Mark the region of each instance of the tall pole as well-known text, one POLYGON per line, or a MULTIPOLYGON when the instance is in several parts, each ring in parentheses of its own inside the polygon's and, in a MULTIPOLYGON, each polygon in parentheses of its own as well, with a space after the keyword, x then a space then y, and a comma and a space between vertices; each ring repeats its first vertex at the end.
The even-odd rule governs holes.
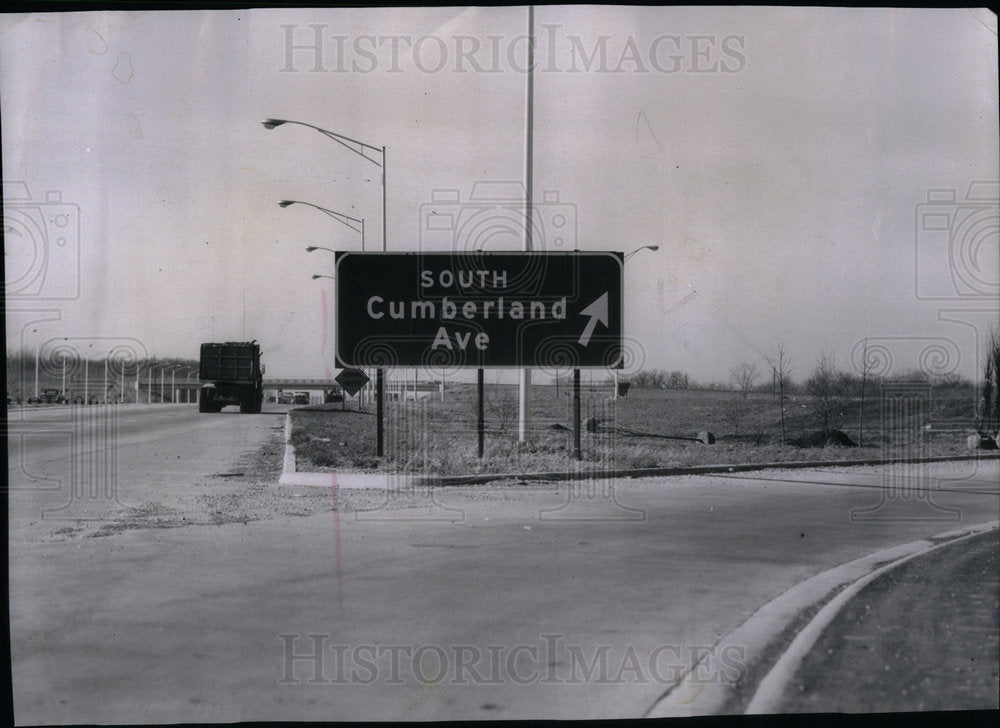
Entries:
POLYGON ((384 453, 384 433, 383 428, 384 406, 384 368, 378 368, 376 374, 376 395, 377 401, 376 405, 377 425, 377 456, 381 457, 384 453))
MULTIPOLYGON (((312 128, 367 159, 373 163, 378 163, 364 151, 368 149, 378 152, 378 148, 336 133, 305 123, 286 120, 269 118, 262 122, 263 126, 269 130, 286 123, 294 123, 312 128), (352 145, 357 145, 361 149, 355 149, 352 145)), ((379 400, 377 410, 377 455, 381 457, 384 451, 384 425, 383 421, 384 375, 384 368, 377 368, 377 396, 379 400)), ((386 148, 383 144, 381 148, 382 218, 383 253, 387 251, 387 227, 386 221, 387 217, 386 148)))
MULTIPOLYGON (((532 249, 532 227, 533 215, 532 211, 533 191, 533 99, 534 25, 533 6, 528 5, 528 57, 526 103, 525 170, 526 205, 525 210, 524 250, 529 253, 532 249)), ((530 425, 530 395, 531 377, 529 368, 521 368, 519 372, 519 405, 518 436, 519 442, 525 442, 530 425)))
POLYGON ((152 376, 152 368, 151 364, 147 363, 147 399, 149 404, 153 403, 152 402, 151 390, 152 376))
POLYGON ((88 402, 88 388, 89 366, 89 358, 85 360, 85 366, 84 389, 84 404, 86 405, 88 402))
MULTIPOLYGON (((377 384, 376 388, 377 404, 377 456, 382 457, 384 453, 384 369, 380 368, 377 371, 377 384)), ((383 252, 387 252, 387 230, 386 226, 387 214, 386 201, 387 197, 386 174, 386 147, 382 145, 382 166, 381 170, 382 194, 382 230, 383 252)))
POLYGON ((175 403, 176 398, 175 377, 175 369, 171 369, 171 404, 175 403))
POLYGON ((581 412, 580 383, 580 369, 573 369, 573 418, 574 422, 573 427, 574 458, 578 460, 582 459, 581 444, 581 424, 580 420, 581 412))
POLYGON ((35 380, 34 395, 36 399, 39 394, 39 369, 40 347, 36 346, 35 369, 35 380))
POLYGON ((62 377, 61 390, 62 396, 66 397, 66 359, 64 355, 62 358, 62 377))
POLYGON ((103 404, 107 404, 108 394, 108 359, 106 354, 104 365, 104 389, 103 404))
POLYGON ((160 399, 162 404, 164 400, 163 396, 164 386, 164 376, 165 370, 161 366, 160 379, 160 384, 159 393, 160 399))
POLYGON ((477 452, 480 459, 484 457, 484 437, 485 433, 484 420, 484 369, 480 367, 477 371, 477 452))
POLYGON ((137 359, 136 364, 135 389, 135 403, 138 405, 140 402, 140 365, 137 359))

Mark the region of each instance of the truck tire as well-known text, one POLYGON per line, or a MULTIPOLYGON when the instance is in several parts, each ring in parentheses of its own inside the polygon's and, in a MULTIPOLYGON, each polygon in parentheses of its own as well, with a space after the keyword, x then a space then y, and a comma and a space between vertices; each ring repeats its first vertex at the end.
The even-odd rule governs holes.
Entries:
POLYGON ((217 409, 212 401, 211 390, 207 388, 202 388, 199 400, 199 413, 211 413, 221 411, 217 409))
POLYGON ((245 393, 240 399, 240 413, 243 414, 253 413, 253 392, 245 393))
POLYGON ((262 412, 263 396, 263 392, 259 392, 255 397, 254 406, 254 413, 260 414, 262 412))

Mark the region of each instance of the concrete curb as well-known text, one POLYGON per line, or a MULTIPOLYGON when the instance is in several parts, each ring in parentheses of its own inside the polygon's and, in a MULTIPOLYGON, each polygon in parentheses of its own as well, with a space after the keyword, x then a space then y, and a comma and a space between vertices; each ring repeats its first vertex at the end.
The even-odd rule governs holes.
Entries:
POLYGON ((869 465, 882 465, 974 460, 1000 460, 999 454, 993 455, 940 456, 921 458, 867 459, 863 460, 797 461, 649 468, 604 470, 558 471, 529 473, 491 474, 452 476, 412 476, 419 479, 419 486, 440 486, 478 484, 499 480, 584 480, 614 478, 633 478, 742 472, 770 469, 804 469, 820 467, 843 467, 869 465))
POLYGON ((951 532, 955 537, 945 534, 938 535, 935 539, 947 537, 945 541, 937 543, 889 563, 846 587, 820 609, 814 617, 798 634, 765 677, 761 680, 753 697, 745 710, 745 714, 758 714, 775 713, 779 711, 782 696, 804 660, 824 631, 850 600, 869 584, 884 574, 915 558, 924 556, 940 548, 954 544, 998 527, 1000 522, 994 522, 977 528, 951 532))
POLYGON ((401 475, 389 473, 333 472, 297 472, 295 449, 290 441, 291 431, 291 417, 289 412, 286 416, 284 436, 285 442, 282 473, 277 484, 285 486, 350 489, 378 489, 403 488, 417 486, 419 477, 401 475))
MULTIPOLYGON (((993 522, 949 531, 929 538, 887 548, 823 572, 793 586, 757 610, 741 624, 718 641, 715 646, 723 648, 732 646, 743 650, 742 659, 745 665, 751 665, 758 661, 767 649, 798 616, 804 610, 821 603, 837 590, 847 591, 852 585, 866 583, 884 571, 915 557, 956 540, 997 528, 1000 522, 993 522)), ((665 692, 642 717, 670 717, 718 714, 726 707, 742 683, 721 682, 718 677, 732 671, 720 657, 724 650, 713 649, 686 673, 679 683, 665 692), (709 676, 706 680, 698 676, 709 676)), ((836 596, 823 608, 838 609, 834 604, 840 598, 836 596)), ((764 703, 763 697, 755 707, 764 706, 765 712, 775 706, 764 703)), ((778 673, 770 685, 777 685, 785 673, 778 673)), ((771 674, 758 685, 759 691, 771 674)), ((800 645, 804 645, 809 638, 808 633, 800 645)), ((765 689, 773 692, 774 686, 765 689)))

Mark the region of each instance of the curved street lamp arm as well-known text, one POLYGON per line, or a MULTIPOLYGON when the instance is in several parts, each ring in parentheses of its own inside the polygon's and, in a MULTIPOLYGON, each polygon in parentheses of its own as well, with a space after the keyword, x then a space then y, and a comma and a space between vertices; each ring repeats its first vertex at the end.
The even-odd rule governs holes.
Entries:
POLYGON ((301 125, 315 130, 367 159, 381 168, 384 163, 384 149, 373 146, 338 133, 332 132, 304 122, 269 118, 261 123, 266 129, 272 129, 278 126, 288 123, 301 125), (366 150, 370 150, 381 155, 381 161, 367 155, 366 150), (357 149, 350 145, 357 145, 357 149))
POLYGON ((647 249, 653 252, 657 251, 660 247, 657 245, 644 245, 632 251, 624 256, 623 262, 627 260, 639 252, 647 249))
POLYGON ((364 247, 364 219, 360 219, 319 206, 312 203, 295 200, 283 200, 278 203, 280 207, 284 208, 294 204, 300 204, 315 208, 340 222, 355 231, 361 233, 362 237, 362 247, 364 247), (355 226, 352 222, 360 226, 355 226))

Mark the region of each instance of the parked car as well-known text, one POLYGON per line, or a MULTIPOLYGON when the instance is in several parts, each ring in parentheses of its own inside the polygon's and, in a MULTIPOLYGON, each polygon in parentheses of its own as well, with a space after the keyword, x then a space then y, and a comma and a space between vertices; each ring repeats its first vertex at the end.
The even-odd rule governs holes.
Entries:
POLYGON ((63 395, 59 389, 50 388, 44 390, 41 395, 29 397, 28 404, 68 404, 67 398, 63 395))
POLYGON ((310 397, 308 392, 299 391, 294 393, 293 404, 309 404, 310 400, 310 397))
POLYGON ((344 401, 344 397, 342 391, 337 389, 333 389, 325 392, 324 395, 324 403, 340 403, 344 401))
POLYGON ((294 404, 294 393, 281 391, 277 396, 277 402, 280 404, 294 404))

